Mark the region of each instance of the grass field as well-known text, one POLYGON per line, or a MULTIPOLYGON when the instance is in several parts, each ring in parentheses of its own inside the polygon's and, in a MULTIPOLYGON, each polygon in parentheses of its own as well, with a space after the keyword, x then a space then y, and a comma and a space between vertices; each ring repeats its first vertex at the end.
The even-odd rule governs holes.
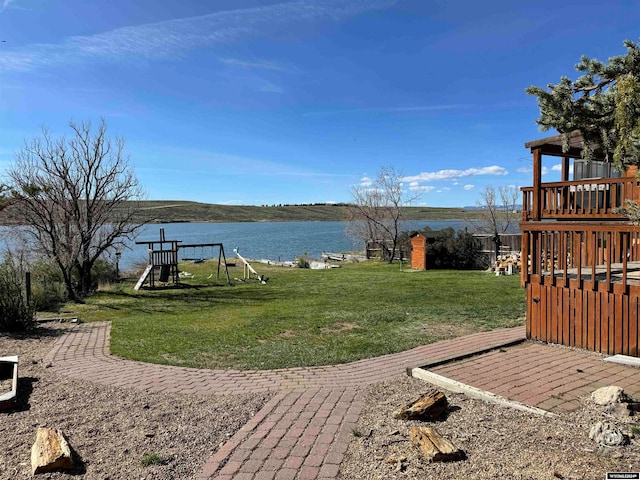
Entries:
MULTIPOLYGON (((519 276, 499 277, 486 272, 470 271, 431 271, 417 272, 391 265, 374 262, 346 265, 339 269, 319 270, 279 267, 255 264, 256 270, 270 279, 266 285, 256 281, 234 282, 234 286, 215 285, 215 276, 209 277, 218 264, 209 260, 202 264, 183 264, 182 269, 195 275, 180 289, 134 291, 131 283, 125 283, 90 297, 85 305, 67 305, 64 313, 76 315, 84 321, 112 321, 112 353, 122 357, 154 363, 206 368, 268 369, 341 363, 404 350, 426 343, 474 332, 522 324, 525 306, 525 291, 519 287, 519 276)), ((231 277, 242 277, 242 268, 230 268, 231 277)))

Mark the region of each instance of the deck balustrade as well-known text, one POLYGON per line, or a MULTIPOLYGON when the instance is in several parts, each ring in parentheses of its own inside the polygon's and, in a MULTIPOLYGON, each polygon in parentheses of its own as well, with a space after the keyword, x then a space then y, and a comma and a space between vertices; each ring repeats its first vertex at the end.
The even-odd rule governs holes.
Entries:
POLYGON ((530 222, 522 224, 522 256, 523 260, 522 283, 527 291, 527 337, 544 341, 585 348, 610 354, 638 355, 640 302, 640 227, 623 224, 580 224, 576 222, 530 222))
POLYGON ((625 205, 625 199, 640 201, 640 180, 634 177, 586 179, 576 181, 552 182, 540 184, 539 201, 536 197, 534 187, 525 187, 521 189, 523 193, 523 221, 552 219, 559 220, 625 220, 624 216, 614 210, 625 205))
POLYGON ((596 149, 592 161, 598 162, 597 168, 586 168, 587 161, 582 158, 583 138, 578 130, 525 143, 532 153, 533 186, 523 188, 522 233, 522 284, 527 292, 527 337, 533 339, 593 350, 597 352, 638 356, 640 340, 640 231, 619 208, 626 207, 627 199, 640 203, 640 181, 633 166, 627 168, 621 177, 614 177, 610 160, 612 153, 596 149), (543 157, 561 157, 559 182, 542 182, 543 157), (583 178, 592 174, 607 178, 583 178), (572 158, 574 179, 570 181, 572 158))

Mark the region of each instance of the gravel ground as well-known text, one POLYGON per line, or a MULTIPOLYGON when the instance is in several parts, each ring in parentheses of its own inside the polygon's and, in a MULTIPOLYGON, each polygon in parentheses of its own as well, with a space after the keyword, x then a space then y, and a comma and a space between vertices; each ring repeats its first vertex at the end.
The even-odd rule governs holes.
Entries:
POLYGON ((80 461, 77 469, 69 474, 55 473, 41 476, 53 480, 78 478, 110 480, 125 479, 192 479, 212 454, 256 413, 271 395, 237 395, 202 397, 173 394, 150 394, 131 389, 111 388, 58 376, 44 366, 42 360, 51 348, 56 337, 67 326, 46 324, 34 334, 26 336, 0 336, 0 355, 19 355, 19 398, 16 410, 0 413, 0 480, 31 478, 30 449, 35 440, 37 426, 54 427, 62 430, 80 461), (159 463, 144 467, 141 461, 150 454, 155 454, 159 463))
POLYGON ((619 417, 607 412, 606 407, 598 407, 585 399, 580 410, 554 418, 534 415, 444 391, 451 407, 445 420, 427 424, 466 452, 466 460, 449 463, 430 463, 420 458, 419 450, 408 441, 408 430, 421 422, 394 420, 393 411, 416 399, 432 387, 422 381, 408 377, 369 387, 366 404, 341 469, 340 480, 439 479, 604 479, 606 472, 640 472, 640 439, 632 439, 629 445, 622 447, 600 447, 587 437, 591 426, 599 421, 606 421, 628 429, 640 419, 619 417))
MULTIPOLYGON (((66 325, 45 324, 33 336, 0 336, 0 356, 18 354, 20 358, 19 401, 15 410, 0 413, 0 480, 31 478, 30 449, 38 426, 57 427, 64 432, 76 454, 79 466, 74 472, 46 474, 41 477, 53 480, 78 478, 110 480, 125 479, 191 479, 216 450, 260 409, 271 395, 241 395, 194 397, 171 394, 147 394, 131 389, 111 388, 58 376, 44 366, 42 360, 66 325), (161 464, 142 466, 143 458, 155 453, 161 464)), ((600 447, 588 438, 589 428, 598 421, 606 421, 627 429, 640 431, 640 418, 617 416, 585 400, 581 410, 553 418, 537 416, 447 392, 450 408, 446 418, 431 425, 465 451, 467 459, 451 463, 427 463, 408 439, 408 430, 421 422, 393 420, 393 412, 431 388, 426 382, 403 376, 397 380, 372 386, 367 391, 367 401, 340 472, 340 480, 445 479, 604 479, 606 471, 640 472, 640 438, 632 438, 630 445, 614 448, 600 447)))

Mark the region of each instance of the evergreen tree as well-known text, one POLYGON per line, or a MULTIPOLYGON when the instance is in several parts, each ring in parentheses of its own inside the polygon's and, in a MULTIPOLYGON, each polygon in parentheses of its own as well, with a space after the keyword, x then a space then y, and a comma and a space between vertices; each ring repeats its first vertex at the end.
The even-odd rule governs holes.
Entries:
POLYGON ((546 89, 534 86, 527 88, 526 93, 537 96, 541 115, 536 121, 544 131, 554 128, 564 136, 564 149, 568 152, 568 133, 578 130, 583 136, 583 157, 588 160, 594 157, 596 150, 603 158, 614 162, 614 166, 621 171, 625 165, 640 163, 640 45, 628 40, 623 43, 627 49, 627 54, 611 57, 607 63, 583 56, 575 68, 584 74, 574 81, 563 76, 558 84, 549 84, 546 89))

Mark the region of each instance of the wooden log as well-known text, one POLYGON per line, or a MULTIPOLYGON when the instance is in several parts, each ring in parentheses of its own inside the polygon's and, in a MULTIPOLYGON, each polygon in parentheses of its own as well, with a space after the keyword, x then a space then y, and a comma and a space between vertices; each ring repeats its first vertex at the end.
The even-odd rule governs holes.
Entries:
POLYGON ((417 400, 409 403, 395 413, 393 418, 404 420, 417 420, 430 421, 439 418, 445 413, 448 406, 448 402, 443 392, 436 390, 432 390, 420 396, 417 400))
POLYGON ((434 429, 430 427, 414 427, 409 430, 409 437, 412 443, 417 446, 423 455, 428 461, 433 462, 439 461, 440 462, 463 460, 466 456, 464 452, 457 447, 449 440, 444 438, 434 429))

